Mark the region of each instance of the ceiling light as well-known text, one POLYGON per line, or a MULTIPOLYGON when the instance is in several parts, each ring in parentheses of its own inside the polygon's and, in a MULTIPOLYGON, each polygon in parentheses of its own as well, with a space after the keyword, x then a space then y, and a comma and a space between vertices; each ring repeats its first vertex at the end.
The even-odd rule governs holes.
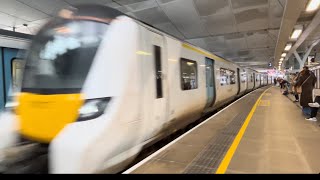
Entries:
POLYGON ((286 57, 286 53, 284 53, 280 56, 282 57, 286 57))
POLYGON ((284 50, 287 51, 289 51, 291 49, 292 45, 293 44, 287 44, 284 50))
POLYGON ((300 36, 302 32, 302 27, 300 28, 296 28, 293 32, 291 36, 291 39, 298 39, 299 35, 300 36))
POLYGON ((313 11, 319 8, 320 2, 320 0, 310 0, 307 6, 306 11, 309 12, 313 11))
POLYGON ((283 61, 284 59, 285 58, 280 58, 280 61, 283 61))

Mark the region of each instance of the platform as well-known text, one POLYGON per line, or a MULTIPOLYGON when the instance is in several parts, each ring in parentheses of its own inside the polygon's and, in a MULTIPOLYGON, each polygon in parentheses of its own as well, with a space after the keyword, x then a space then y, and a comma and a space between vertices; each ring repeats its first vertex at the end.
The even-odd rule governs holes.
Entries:
POLYGON ((280 93, 279 87, 268 87, 259 89, 245 96, 210 118, 150 156, 143 161, 123 173, 128 174, 158 174, 162 173, 169 174, 212 174, 217 173, 221 174, 226 173, 236 174, 247 173, 320 173, 320 157, 319 153, 320 145, 320 131, 319 122, 311 122, 305 120, 301 110, 298 106, 288 98, 280 93))

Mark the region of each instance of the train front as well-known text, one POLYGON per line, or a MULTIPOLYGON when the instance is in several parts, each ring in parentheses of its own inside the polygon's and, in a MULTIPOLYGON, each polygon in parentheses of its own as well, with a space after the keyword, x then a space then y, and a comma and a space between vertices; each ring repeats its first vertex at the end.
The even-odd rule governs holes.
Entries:
POLYGON ((99 74, 106 77, 97 77, 93 72, 93 64, 97 64, 97 51, 108 51, 101 46, 113 20, 122 14, 116 10, 95 6, 78 6, 80 7, 61 10, 58 17, 47 23, 34 38, 29 51, 24 72, 21 93, 18 97, 18 105, 15 111, 18 121, 18 144, 20 149, 11 148, 11 153, 16 152, 15 156, 20 156, 0 167, 7 173, 70 173, 93 172, 94 168, 82 169, 88 158, 100 161, 101 159, 94 157, 83 157, 84 151, 91 151, 89 146, 92 140, 99 137, 93 137, 105 127, 107 122, 101 120, 99 125, 99 117, 103 115, 107 106, 113 99, 108 95, 100 93, 103 89, 98 82, 106 78, 107 74, 99 74), (18 171, 19 167, 14 167, 13 164, 19 164, 24 170, 18 171), (85 88, 90 84, 95 83, 95 87, 85 88), (63 131, 67 131, 68 135, 64 135, 63 131), (72 123, 72 127, 66 127, 72 123), (80 133, 83 137, 77 137, 80 133), (80 153, 83 159, 79 159, 80 153))

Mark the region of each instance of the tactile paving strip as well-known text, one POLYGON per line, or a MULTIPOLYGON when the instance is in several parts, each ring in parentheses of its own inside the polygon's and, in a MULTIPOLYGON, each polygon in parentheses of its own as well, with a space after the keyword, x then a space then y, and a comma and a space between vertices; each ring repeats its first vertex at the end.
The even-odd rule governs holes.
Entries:
POLYGON ((258 91, 260 93, 255 93, 255 95, 250 97, 243 102, 241 102, 247 106, 243 106, 243 110, 231 120, 229 124, 223 129, 222 129, 220 133, 211 140, 208 144, 198 155, 186 168, 183 173, 186 174, 210 174, 215 173, 219 166, 224 156, 228 150, 243 124, 245 120, 261 93, 258 91))

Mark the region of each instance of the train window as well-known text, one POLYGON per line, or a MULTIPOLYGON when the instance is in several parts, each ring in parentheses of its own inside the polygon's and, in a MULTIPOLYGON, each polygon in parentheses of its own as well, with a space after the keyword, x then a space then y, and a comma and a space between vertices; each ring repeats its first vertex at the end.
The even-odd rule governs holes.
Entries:
POLYGON ((197 81, 197 63, 194 61, 182 58, 181 59, 181 86, 182 90, 186 90, 197 89, 198 86, 197 81))
POLYGON ((67 19, 48 24, 42 31, 33 38, 33 42, 31 46, 31 51, 28 53, 22 86, 22 91, 27 92, 41 94, 64 94, 79 93, 81 90, 84 84, 94 60, 99 47, 109 26, 108 24, 101 23, 97 23, 93 21, 85 20, 70 21, 67 19))
POLYGON ((154 46, 155 62, 155 67, 156 83, 156 90, 157 98, 161 98, 163 97, 162 84, 162 73, 161 56, 161 47, 157 46, 154 46))
POLYGON ((20 91, 21 86, 22 82, 23 71, 25 64, 25 60, 19 59, 13 59, 12 62, 11 67, 12 65, 12 90, 13 94, 14 94, 19 91, 20 91))
MULTIPOLYGON (((213 73, 214 69, 213 68, 213 64, 206 64, 206 87, 211 87, 215 86, 213 84, 213 73)), ((207 59, 206 61, 211 60, 209 61, 213 61, 211 59, 207 59)))
POLYGON ((227 71, 226 69, 221 68, 220 71, 220 85, 222 86, 230 84, 229 83, 227 71))
POLYGON ((221 86, 233 84, 236 84, 235 71, 230 70, 222 68, 220 70, 220 84, 221 86))
POLYGON ((236 84, 236 82, 235 71, 229 70, 230 80, 230 84, 236 84))
POLYGON ((241 83, 245 83, 247 80, 247 76, 245 71, 244 70, 241 74, 241 83))

